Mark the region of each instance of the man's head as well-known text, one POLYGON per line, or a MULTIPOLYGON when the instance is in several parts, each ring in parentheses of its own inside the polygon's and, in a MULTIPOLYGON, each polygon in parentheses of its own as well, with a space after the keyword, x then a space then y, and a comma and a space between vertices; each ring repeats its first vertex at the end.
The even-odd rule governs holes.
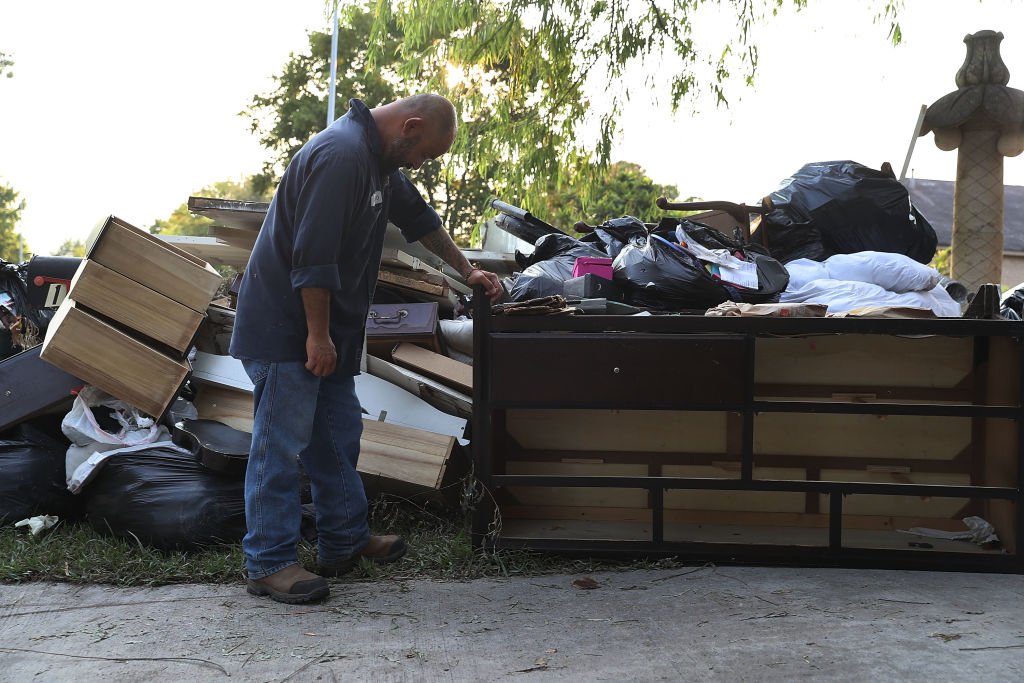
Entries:
POLYGON ((456 135, 457 127, 455 108, 446 98, 432 93, 425 93, 411 96, 377 108, 371 111, 382 137, 383 147, 382 165, 387 169, 406 168, 418 169, 426 160, 438 158, 449 151, 456 135))

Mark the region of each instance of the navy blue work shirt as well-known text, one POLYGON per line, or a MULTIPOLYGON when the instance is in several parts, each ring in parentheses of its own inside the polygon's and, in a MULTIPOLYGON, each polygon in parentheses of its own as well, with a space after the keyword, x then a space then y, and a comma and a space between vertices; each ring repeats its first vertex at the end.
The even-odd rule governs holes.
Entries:
POLYGON ((330 290, 330 335, 337 352, 336 377, 358 375, 367 314, 377 279, 385 232, 389 220, 399 227, 408 243, 415 241, 441 226, 440 218, 401 171, 381 168, 382 138, 368 108, 358 99, 351 99, 349 112, 307 142, 289 163, 271 203, 243 276, 237 300, 235 324, 229 350, 233 357, 265 361, 306 361, 307 326, 300 288, 322 288, 330 290))

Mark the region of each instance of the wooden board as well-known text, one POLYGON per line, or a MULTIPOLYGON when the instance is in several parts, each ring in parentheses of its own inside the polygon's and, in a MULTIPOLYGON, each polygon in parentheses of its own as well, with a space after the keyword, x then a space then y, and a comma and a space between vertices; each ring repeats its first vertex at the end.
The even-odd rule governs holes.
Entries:
POLYGON ((392 285, 436 296, 444 296, 447 290, 445 284, 433 284, 418 278, 412 273, 406 276, 394 271, 382 269, 378 271, 378 280, 392 285))
POLYGON ((229 227, 254 231, 259 231, 269 208, 269 203, 191 196, 188 200, 188 208, 191 213, 215 220, 229 227))
POLYGON ((197 388, 197 393, 193 403, 197 411, 199 418, 215 420, 233 427, 237 429, 251 433, 253 429, 253 413, 254 409, 252 393, 211 385, 202 385, 197 388))
POLYGON ((168 245, 171 245, 180 250, 217 266, 228 266, 238 269, 243 269, 247 264, 251 253, 251 249, 237 247, 212 237, 176 235, 162 235, 158 238, 168 245))
POLYGON ((883 335, 845 334, 823 336, 758 338, 755 352, 755 384, 800 384, 864 386, 953 387, 972 372, 973 339, 969 337, 950 337, 906 338, 883 335))
POLYGON ((198 312, 204 311, 221 283, 221 276, 209 263, 175 247, 167 241, 158 238, 111 215, 99 224, 91 236, 87 252, 87 258, 152 289, 198 312))
POLYGON ((220 225, 210 225, 207 230, 208 236, 216 238, 233 246, 251 251, 255 243, 258 233, 248 229, 231 227, 220 225))
POLYGON ((167 345, 180 352, 186 351, 205 315, 89 259, 83 259, 72 281, 69 295, 79 304, 121 323, 145 336, 167 345))
POLYGON ((421 276, 428 275, 430 279, 425 280, 435 284, 447 283, 449 287, 463 294, 470 294, 472 289, 460 281, 425 263, 420 259, 402 250, 386 247, 382 252, 381 265, 393 269, 403 269, 415 271, 421 276))
POLYGON ((652 410, 510 409, 506 410, 506 431, 525 449, 583 450, 590 451, 727 453, 727 414, 723 412, 699 412, 652 410))
POLYGON ((401 343, 395 349, 391 355, 395 363, 435 378, 447 385, 468 393, 472 394, 472 386, 473 368, 469 365, 411 344, 401 343))
POLYGON ((160 417, 176 396, 190 370, 187 362, 172 359, 77 308, 73 299, 68 296, 50 323, 40 354, 41 358, 153 416, 160 417))
POLYGON ((364 418, 357 469, 362 475, 376 476, 433 489, 440 487, 455 441, 453 437, 364 418))
MULTIPOLYGON (((455 437, 364 418, 357 469, 361 474, 432 489, 438 488, 443 480, 455 442, 455 437)), ((251 393, 207 385, 199 387, 194 403, 200 418, 220 421, 242 431, 253 432, 253 399, 251 393)))

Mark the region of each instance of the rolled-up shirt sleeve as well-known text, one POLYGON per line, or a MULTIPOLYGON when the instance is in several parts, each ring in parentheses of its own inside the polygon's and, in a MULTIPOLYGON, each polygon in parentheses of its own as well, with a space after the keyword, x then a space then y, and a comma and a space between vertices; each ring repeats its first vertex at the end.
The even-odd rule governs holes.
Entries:
POLYGON ((392 195, 389 218, 401 231, 407 242, 412 243, 435 230, 443 224, 436 211, 426 203, 416 188, 401 171, 395 171, 390 178, 392 186, 392 195))
POLYGON ((311 164, 307 176, 302 180, 294 218, 295 234, 293 243, 290 281, 293 288, 320 288, 336 291, 341 288, 338 258, 343 232, 351 224, 359 190, 358 170, 355 164, 342 162, 338 155, 326 153, 311 164))

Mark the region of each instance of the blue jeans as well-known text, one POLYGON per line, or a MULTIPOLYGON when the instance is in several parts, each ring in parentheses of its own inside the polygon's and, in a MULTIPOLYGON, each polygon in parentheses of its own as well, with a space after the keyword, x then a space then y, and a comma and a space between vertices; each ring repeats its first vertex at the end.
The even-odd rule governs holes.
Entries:
POLYGON ((248 576, 259 579, 296 563, 301 520, 300 487, 296 455, 310 478, 313 501, 316 511, 319 561, 324 564, 336 563, 348 558, 369 540, 366 495, 356 467, 362 429, 361 407, 355 392, 354 378, 328 379, 312 375, 302 362, 241 361, 254 386, 255 415, 251 450, 245 478, 246 535, 242 542, 248 576))

